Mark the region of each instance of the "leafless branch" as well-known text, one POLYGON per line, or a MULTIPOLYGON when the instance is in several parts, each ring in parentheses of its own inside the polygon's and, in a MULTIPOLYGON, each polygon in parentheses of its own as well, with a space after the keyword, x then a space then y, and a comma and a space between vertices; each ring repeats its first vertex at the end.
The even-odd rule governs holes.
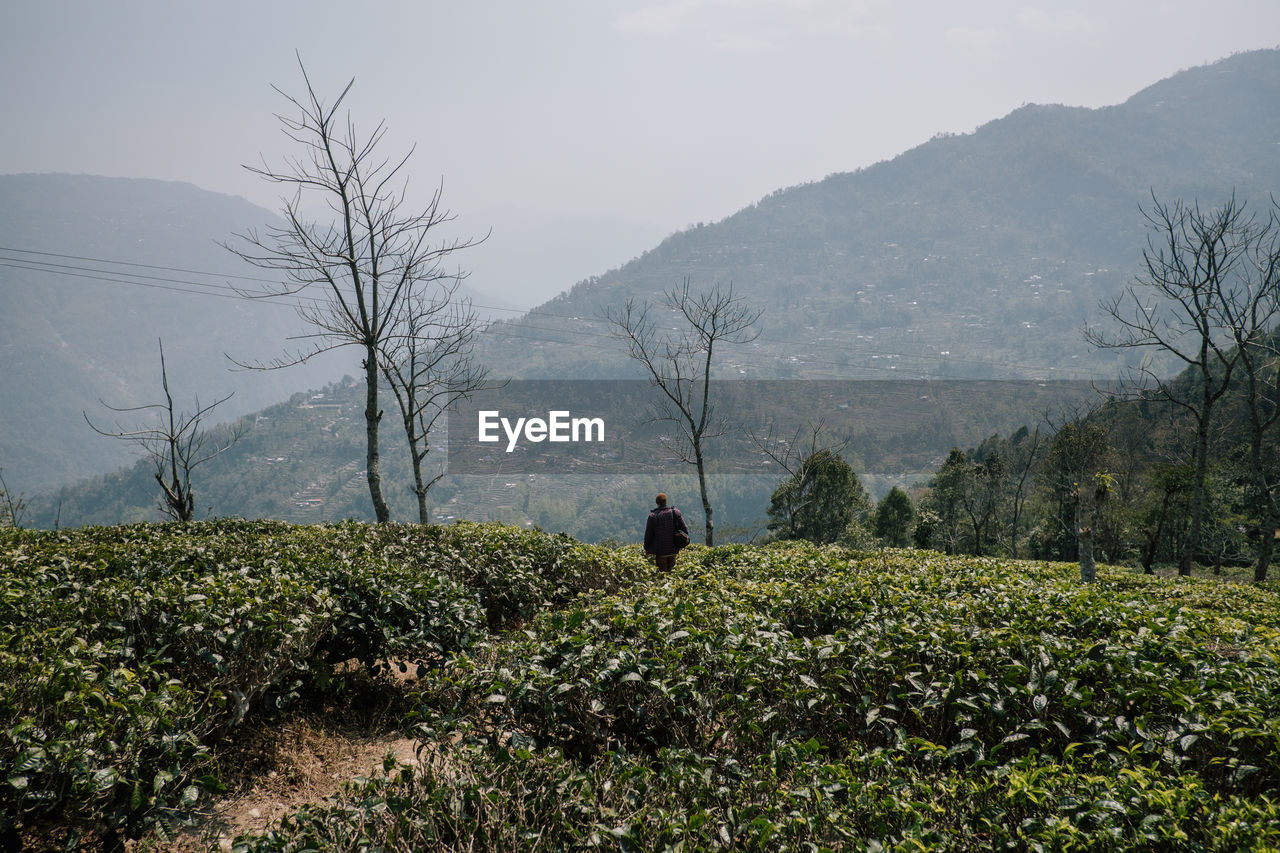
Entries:
POLYGON ((191 483, 191 471, 229 449, 242 435, 241 428, 233 427, 223 441, 213 441, 202 424, 216 407, 230 398, 231 393, 203 407, 196 398, 194 413, 181 412, 176 409, 168 380, 162 341, 160 350, 163 402, 130 407, 117 407, 101 402, 104 407, 119 414, 154 412, 159 417, 157 426, 125 427, 118 422, 111 428, 99 427, 86 413, 82 413, 88 425, 97 433, 135 444, 155 466, 154 475, 164 494, 165 500, 161 507, 166 514, 180 522, 194 519, 194 495, 191 483))
POLYGON ((18 528, 22 526, 26 509, 26 504, 22 494, 15 495, 9 488, 5 482, 2 475, 3 468, 0 468, 0 512, 0 527, 6 527, 18 528))
POLYGON ((711 394, 712 369, 718 344, 744 344, 755 340, 760 333, 757 324, 763 312, 752 308, 733 294, 732 286, 723 289, 717 284, 707 291, 694 293, 687 277, 681 285, 664 294, 663 307, 679 323, 673 331, 659 333, 657 319, 650 304, 628 299, 620 310, 605 313, 615 335, 625 342, 629 356, 641 364, 651 384, 661 392, 656 419, 673 422, 678 430, 665 442, 680 461, 696 465, 705 518, 705 543, 711 545, 714 539, 713 510, 707 488, 705 442, 727 430, 726 422, 717 418, 711 394))
MULTIPOLYGON (((306 95, 297 98, 277 88, 294 112, 277 116, 286 137, 301 150, 276 168, 266 163, 245 167, 252 173, 287 190, 282 200, 283 224, 236 234, 236 243, 223 245, 249 263, 281 274, 282 282, 242 294, 248 297, 294 296, 298 315, 315 330, 313 345, 266 363, 234 362, 243 369, 275 369, 300 363, 330 349, 353 345, 360 352, 366 387, 366 471, 373 508, 378 521, 389 521, 389 509, 381 491, 378 385, 382 369, 396 360, 397 342, 417 337, 400 326, 423 310, 423 300, 439 283, 462 277, 443 268, 451 253, 474 246, 486 239, 440 238, 441 228, 456 217, 442 205, 443 183, 438 184, 424 208, 413 212, 407 204, 407 166, 414 150, 389 159, 380 152, 388 130, 384 121, 362 135, 344 105, 354 85, 353 79, 330 104, 318 95, 299 56, 306 95), (319 207, 330 212, 328 221, 311 220, 305 212, 319 207)), ((444 308, 436 304, 432 317, 444 308)), ((451 298, 455 289, 443 289, 451 298)))

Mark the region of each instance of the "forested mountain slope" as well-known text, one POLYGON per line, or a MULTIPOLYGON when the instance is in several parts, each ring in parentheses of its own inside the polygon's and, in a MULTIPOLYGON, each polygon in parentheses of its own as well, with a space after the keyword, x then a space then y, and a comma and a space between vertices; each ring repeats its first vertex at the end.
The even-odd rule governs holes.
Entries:
POLYGON ((964 135, 939 136, 884 163, 776 192, 725 220, 677 233, 641 257, 611 272, 583 282, 528 316, 497 328, 487 356, 499 369, 512 364, 514 375, 612 375, 630 372, 619 347, 603 345, 608 328, 601 315, 630 297, 652 298, 689 278, 695 290, 720 282, 765 312, 760 340, 749 350, 726 354, 734 375, 777 377, 1008 376, 1070 378, 1115 376, 1116 353, 1091 353, 1081 340, 1080 327, 1095 316, 1098 300, 1117 293, 1140 269, 1147 233, 1142 206, 1179 197, 1212 206, 1234 194, 1263 210, 1280 183, 1280 52, 1259 50, 1179 73, 1134 95, 1124 104, 1098 109, 1029 105, 964 135))
MULTIPOLYGON (((95 434, 85 422, 85 411, 101 426, 111 427, 117 417, 101 404, 128 407, 162 401, 158 339, 163 339, 168 373, 177 408, 188 411, 234 392, 234 396, 216 410, 211 421, 225 421, 276 404, 302 389, 320 388, 360 369, 357 357, 341 351, 283 371, 244 371, 235 362, 256 364, 305 349, 313 329, 296 316, 293 299, 247 299, 235 290, 261 291, 265 272, 245 263, 219 244, 235 240, 233 235, 274 222, 276 215, 241 198, 174 182, 61 174, 0 175, 0 443, 0 466, 11 489, 28 493, 118 469, 135 456, 128 444, 95 434)), ((118 417, 123 426, 140 423, 137 415, 118 417)))
POLYGON ((226 418, 263 408, 310 384, 319 385, 342 375, 333 360, 294 372, 237 372, 227 355, 247 361, 272 358, 282 351, 286 337, 304 330, 290 306, 236 298, 230 285, 253 286, 232 276, 256 274, 217 243, 236 231, 269 222, 272 214, 239 198, 205 191, 187 184, 78 175, 0 175, 0 417, 0 465, 11 488, 28 491, 115 469, 133 457, 127 444, 93 434, 81 412, 109 426, 113 415, 98 402, 125 407, 162 401, 158 341, 163 338, 168 372, 177 406, 193 411, 196 395, 204 405, 235 391, 235 396, 216 411, 226 418))
MULTIPOLYGON (((1098 320, 1097 301, 1118 292, 1140 269, 1147 234, 1142 205, 1180 198, 1215 206, 1232 193, 1262 211, 1280 185, 1280 51, 1257 51, 1179 73, 1110 108, 1027 106, 963 136, 940 136, 887 162, 774 193, 721 222, 689 228, 615 270, 584 281, 524 318, 494 325, 477 353, 498 377, 594 378, 637 375, 602 317, 631 297, 649 300, 689 279, 695 289, 721 283, 764 312, 758 341, 719 352, 715 375, 727 378, 1115 378, 1122 353, 1089 351, 1079 332, 1086 320, 1098 320)), ((294 317, 287 309, 149 288, 60 279, 56 289, 37 273, 0 266, 0 317, 4 357, 0 459, 11 485, 30 494, 40 485, 95 472, 90 461, 126 448, 93 441, 80 413, 102 398, 119 405, 153 401, 159 388, 155 337, 165 335, 172 379, 207 401, 224 392, 228 352, 244 358, 276 355, 294 317)), ((4 233, 51 252, 99 257, 152 257, 158 265, 227 270, 229 258, 214 242, 268 214, 242 201, 177 185, 62 176, 32 204, 33 182, 50 178, 3 177, 4 233)), ((254 494, 255 507, 215 498, 245 493, 235 485, 262 473, 220 471, 206 507, 216 514, 291 513, 323 491, 326 519, 360 513, 360 446, 344 437, 331 447, 299 422, 284 442, 249 443, 227 459, 288 460, 300 473, 297 481, 268 477, 280 494, 254 494)), ((567 504, 566 493, 599 507, 595 490, 544 490, 497 481, 483 488, 440 489, 452 515, 484 510, 482 516, 580 531, 581 507, 567 504)), ((936 445, 881 451, 877 440, 859 449, 861 472, 901 483, 936 467, 936 445)), ((152 502, 98 481, 111 494, 75 498, 95 521, 120 500, 128 518, 147 512, 152 502)), ((260 389, 271 379, 294 390, 324 383, 292 372, 247 376, 260 389)), ((227 415, 288 396, 238 392, 227 415)), ((393 467, 401 439, 387 420, 384 441, 393 467)), ((1029 408, 997 429, 1036 423, 1043 412, 1029 408)), ((981 440, 943 430, 938 445, 981 440)), ((58 516, 52 498, 44 524, 58 516)))

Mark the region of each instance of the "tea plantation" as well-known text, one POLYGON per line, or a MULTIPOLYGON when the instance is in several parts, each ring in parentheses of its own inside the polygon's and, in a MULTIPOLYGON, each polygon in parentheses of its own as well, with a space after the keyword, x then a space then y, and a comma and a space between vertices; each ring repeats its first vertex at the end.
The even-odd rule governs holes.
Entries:
POLYGON ((220 751, 238 725, 361 688, 350 661, 418 667, 402 726, 423 745, 413 766, 387 759, 382 775, 353 780, 336 799, 306 807, 269 832, 235 840, 237 851, 374 850, 848 850, 1280 850, 1280 589, 1219 581, 1151 578, 1103 567, 1098 584, 1081 586, 1075 566, 961 558, 914 551, 856 552, 797 543, 688 549, 674 574, 657 577, 634 546, 612 549, 498 525, 301 527, 269 522, 224 521, 47 532, 0 530, 0 834, 11 849, 49 840, 86 849, 121 846, 127 838, 163 839, 220 792, 220 751))

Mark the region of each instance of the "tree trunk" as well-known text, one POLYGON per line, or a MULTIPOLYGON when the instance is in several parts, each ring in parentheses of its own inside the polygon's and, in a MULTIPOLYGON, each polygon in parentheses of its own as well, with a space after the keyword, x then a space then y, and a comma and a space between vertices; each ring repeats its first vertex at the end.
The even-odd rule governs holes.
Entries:
POLYGON ((974 535, 974 545, 973 552, 975 557, 983 557, 982 536, 982 531, 981 526, 977 518, 972 512, 967 510, 970 520, 974 535))
MULTIPOLYGON (((1254 581, 1260 583, 1266 580, 1269 567, 1274 551, 1276 533, 1280 528, 1280 504, 1277 500, 1276 489, 1268 480, 1264 466, 1264 443, 1267 426, 1275 423, 1259 416, 1258 402, 1251 375, 1251 405, 1253 424, 1251 443, 1251 460, 1261 494, 1264 511, 1260 523, 1261 548, 1255 570, 1254 581)), ((1280 358, 1276 366, 1277 374, 1276 387, 1280 390, 1280 358)))
POLYGON ((1019 558, 1018 549, 1018 531, 1022 504, 1015 495, 1010 540, 1010 548, 1012 559, 1016 560, 1019 558))
POLYGON ((1266 581, 1270 562, 1273 556, 1277 530, 1280 530, 1280 519, 1272 518, 1270 524, 1264 526, 1261 534, 1263 538, 1261 550, 1255 569, 1254 581, 1260 583, 1266 581))
POLYGON ((381 412, 378 407, 378 380, 379 376, 376 347, 367 344, 364 363, 366 376, 366 407, 365 412, 367 448, 367 460, 366 475, 377 523, 387 523, 390 519, 390 513, 382 493, 380 469, 379 442, 379 427, 381 412))
POLYGON ((422 475, 413 470, 413 475, 417 481, 417 485, 413 488, 413 493, 417 494, 417 523, 427 525, 431 523, 431 510, 426 504, 426 489, 422 487, 422 475))
POLYGON ((695 444, 695 458, 702 504, 704 512, 705 528, 704 543, 709 547, 714 546, 714 534, 713 511, 709 498, 705 473, 705 463, 701 449, 700 442, 695 444))
POLYGON ((1152 567, 1165 522, 1172 493, 1166 490, 1154 533, 1150 537, 1143 561, 1143 574, 1154 574, 1152 567))
MULTIPOLYGON (((406 413, 403 419, 408 444, 414 482, 414 492, 417 500, 419 523, 424 526, 429 524, 429 510, 427 500, 429 487, 424 481, 422 473, 422 462, 426 455, 426 449, 419 453, 419 438, 415 430, 413 418, 411 414, 417 403, 412 389, 408 389, 406 393, 407 401, 401 400, 402 412, 406 413)), ((420 443, 427 444, 427 438, 423 435, 420 443)))
POLYGON ((1094 530, 1096 518, 1094 491, 1091 487, 1083 486, 1081 490, 1080 499, 1077 504, 1076 521, 1081 583, 1093 583, 1096 578, 1096 566, 1094 556, 1094 530))
MULTIPOLYGON (((970 527, 973 532, 974 538, 973 544, 971 549, 973 556, 982 557, 982 547, 981 538, 978 521, 968 494, 966 485, 965 489, 961 492, 960 496, 961 506, 970 523, 970 527)), ((972 471, 967 471, 966 477, 972 476, 972 471)))
POLYGON ((1196 478, 1192 484, 1192 523, 1187 530, 1187 538, 1183 544, 1183 555, 1178 565, 1178 574, 1186 578, 1192 574, 1192 562, 1196 556, 1196 552, 1199 547, 1199 536, 1204 517, 1204 480, 1208 472, 1208 410, 1204 410, 1196 430, 1196 478))
POLYGON ((1275 490, 1266 482, 1260 471, 1259 477, 1262 485, 1266 512, 1260 526, 1260 534, 1262 538, 1260 553, 1255 569, 1254 581, 1261 583, 1266 580, 1270 563, 1273 557, 1277 532, 1280 533, 1280 504, 1277 500, 1275 490))
POLYGON ((423 482, 420 470, 420 462, 415 459, 414 464, 415 487, 414 491, 417 498, 419 521, 424 526, 429 524, 429 509, 427 501, 427 495, 428 491, 423 482))
MULTIPOLYGON (((1192 498, 1191 519, 1179 567, 1179 576, 1190 576, 1194 557, 1199 545, 1201 533, 1205 499, 1205 482, 1207 475, 1207 470, 1209 435, 1211 422, 1210 417, 1213 406, 1214 399, 1211 393, 1211 377, 1205 370, 1201 380, 1204 384, 1204 392, 1203 401, 1197 424, 1197 438, 1192 498)), ((1202 364, 1208 363, 1205 347, 1202 347, 1202 364)))
POLYGON ((425 454, 419 454, 417 447, 411 444, 410 451, 414 480, 414 491, 417 499, 419 522, 423 525, 429 525, 429 509, 427 500, 428 486, 424 481, 422 473, 422 462, 425 454))

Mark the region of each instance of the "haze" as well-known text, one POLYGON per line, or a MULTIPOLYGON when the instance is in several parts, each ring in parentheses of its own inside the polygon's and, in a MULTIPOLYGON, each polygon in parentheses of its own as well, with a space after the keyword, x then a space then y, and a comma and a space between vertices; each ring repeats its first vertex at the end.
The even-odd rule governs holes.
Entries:
POLYGON ((293 151, 272 114, 287 107, 273 87, 300 92, 299 55, 320 92, 331 98, 354 76, 351 112, 359 128, 388 122, 387 154, 417 148, 409 169, 411 198, 421 204, 439 182, 462 230, 493 236, 458 261, 472 271, 472 286, 522 307, 531 307, 583 278, 617 266, 690 223, 719 220, 772 191, 887 159, 941 132, 967 132, 1029 101, 1097 107, 1118 102, 1163 77, 1240 51, 1280 45, 1280 5, 1272 0, 1201 2, 896 2, 892 0, 677 0, 645 3, 610 0, 349 3, 313 2, 182 4, 134 2, 10 3, 0 37, 0 106, 6 118, 0 137, 0 173, 67 172, 186 181, 278 209, 277 191, 241 168, 262 158, 275 165, 293 151))

